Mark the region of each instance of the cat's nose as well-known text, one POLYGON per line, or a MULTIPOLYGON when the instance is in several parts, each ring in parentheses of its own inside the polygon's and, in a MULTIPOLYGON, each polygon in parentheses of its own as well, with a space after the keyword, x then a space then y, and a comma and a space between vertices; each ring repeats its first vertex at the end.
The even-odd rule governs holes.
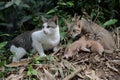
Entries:
POLYGON ((43 31, 45 34, 48 34, 46 30, 44 28, 43 31))

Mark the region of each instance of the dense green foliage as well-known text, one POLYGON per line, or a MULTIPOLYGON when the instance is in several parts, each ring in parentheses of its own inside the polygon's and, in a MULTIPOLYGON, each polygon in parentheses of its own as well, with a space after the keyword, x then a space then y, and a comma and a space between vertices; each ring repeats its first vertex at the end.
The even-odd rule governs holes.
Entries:
MULTIPOLYGON (((0 3, 0 33, 1 39, 0 37, 0 42, 7 40, 11 39, 12 36, 13 38, 16 34, 17 35, 23 31, 30 30, 35 29, 33 28, 40 27, 41 25, 41 21, 40 19, 41 15, 45 15, 48 17, 52 16, 56 14, 57 15, 61 18, 66 18, 70 15, 74 16, 74 13, 77 13, 82 16, 83 14, 85 15, 94 21, 99 22, 97 23, 102 24, 111 19, 116 19, 119 21, 120 14, 119 13, 119 9, 120 7, 119 2, 120 4, 119 0, 104 0, 106 1, 96 0, 60 0, 56 1, 52 0, 1 0, 0 3), (5 38, 9 36, 9 39, 7 38, 5 38), (8 35, 3 35, 3 34, 7 34, 8 35)), ((120 23, 116 23, 117 27, 119 24, 120 23)), ((62 20, 61 22, 63 22, 62 20)), ((108 24, 109 26, 109 23, 108 24)))
MULTIPOLYGON (((31 30, 35 28, 40 28, 41 26, 41 15, 43 15, 47 17, 50 17, 54 15, 58 15, 59 17, 59 21, 61 33, 61 40, 63 40, 65 36, 66 32, 65 33, 66 28, 64 22, 64 20, 68 18, 69 17, 71 17, 75 14, 73 13, 77 13, 82 16, 84 16, 83 15, 98 23, 102 25, 106 28, 110 30, 114 30, 115 28, 119 27, 120 23, 119 24, 120 16, 120 1, 118 0, 0 0, 0 67, 4 65, 7 62, 4 60, 8 59, 7 56, 5 57, 1 57, 6 55, 8 54, 2 54, 8 52, 4 50, 3 47, 3 46, 7 43, 5 42, 10 40, 17 35, 23 32, 24 31, 31 30)), ((4 75, 1 72, 0 71, 0 77, 4 75)))

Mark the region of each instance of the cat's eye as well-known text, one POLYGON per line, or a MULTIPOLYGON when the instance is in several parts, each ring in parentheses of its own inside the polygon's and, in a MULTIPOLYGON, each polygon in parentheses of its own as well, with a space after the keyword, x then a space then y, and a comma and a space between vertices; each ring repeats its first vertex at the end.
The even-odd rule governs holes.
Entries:
POLYGON ((47 28, 50 28, 50 26, 47 26, 47 28))
POLYGON ((73 32, 76 32, 76 30, 73 30, 73 32))
POLYGON ((41 27, 44 28, 44 26, 41 27))

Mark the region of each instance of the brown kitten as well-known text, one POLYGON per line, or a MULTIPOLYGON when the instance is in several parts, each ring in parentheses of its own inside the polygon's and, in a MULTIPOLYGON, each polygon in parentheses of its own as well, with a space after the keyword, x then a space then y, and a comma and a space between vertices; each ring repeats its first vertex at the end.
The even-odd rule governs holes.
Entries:
POLYGON ((80 39, 74 42, 68 47, 66 53, 65 51, 64 57, 67 58, 71 57, 77 53, 75 52, 81 51, 90 52, 99 53, 101 55, 104 51, 104 49, 102 45, 98 42, 93 40, 88 40, 90 39, 87 40, 86 36, 82 36, 80 39))
POLYGON ((85 34, 89 33, 93 34, 93 38, 92 39, 96 41, 98 41, 103 45, 104 49, 108 50, 112 50, 107 52, 108 53, 112 53, 115 47, 115 43, 113 38, 110 32, 105 29, 102 27, 91 21, 88 21, 84 19, 79 20, 79 19, 75 17, 77 19, 74 19, 74 21, 70 23, 67 23, 67 25, 69 32, 69 36, 70 34, 73 39, 80 34, 85 34))

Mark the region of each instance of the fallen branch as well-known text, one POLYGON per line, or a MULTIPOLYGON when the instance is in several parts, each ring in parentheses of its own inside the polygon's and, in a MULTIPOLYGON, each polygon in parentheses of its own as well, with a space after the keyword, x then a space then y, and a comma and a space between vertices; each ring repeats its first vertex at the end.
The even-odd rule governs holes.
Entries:
POLYGON ((120 74, 119 70, 114 67, 113 67, 107 62, 106 64, 108 68, 118 73, 119 74, 120 74))
POLYGON ((22 61, 16 62, 14 62, 4 66, 8 67, 16 67, 23 66, 27 65, 32 62, 32 59, 27 59, 22 61))

